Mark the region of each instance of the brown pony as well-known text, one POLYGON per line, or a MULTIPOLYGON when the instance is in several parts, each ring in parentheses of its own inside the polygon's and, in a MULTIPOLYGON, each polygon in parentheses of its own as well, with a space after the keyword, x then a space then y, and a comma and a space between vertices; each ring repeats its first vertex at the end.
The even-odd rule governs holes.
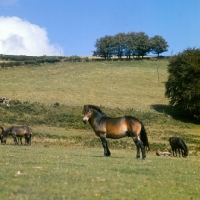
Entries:
POLYGON ((100 137, 104 150, 104 156, 110 156, 111 154, 107 145, 106 137, 107 138, 117 139, 122 138, 128 136, 128 137, 132 137, 135 144, 136 144, 137 150, 136 158, 140 158, 140 148, 142 152, 142 157, 144 160, 146 156, 145 147, 148 147, 148 151, 149 149, 149 145, 146 131, 145 130, 143 123, 137 119, 131 116, 127 116, 114 118, 109 117, 105 114, 103 113, 99 107, 92 105, 84 105, 83 110, 83 122, 85 123, 89 122, 90 125, 93 129, 95 133, 98 137, 100 137))
POLYGON ((29 145, 31 145, 31 139, 32 133, 32 129, 27 126, 12 126, 10 127, 5 131, 4 131, 2 136, 1 137, 1 142, 2 144, 6 144, 6 140, 8 136, 12 136, 14 140, 16 146, 17 144, 18 146, 19 139, 17 143, 17 136, 20 140, 22 145, 22 137, 26 138, 25 139, 25 143, 29 145))

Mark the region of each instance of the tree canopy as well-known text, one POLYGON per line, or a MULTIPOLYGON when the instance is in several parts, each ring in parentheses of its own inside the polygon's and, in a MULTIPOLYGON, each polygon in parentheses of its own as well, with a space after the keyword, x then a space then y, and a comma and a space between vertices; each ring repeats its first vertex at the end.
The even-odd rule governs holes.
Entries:
POLYGON ((160 54, 168 50, 167 47, 168 49, 168 45, 166 41, 160 36, 157 35, 152 38, 151 39, 151 49, 152 47, 151 51, 159 57, 159 53, 160 54))
POLYGON ((121 58, 123 56, 127 56, 129 59, 131 56, 135 56, 142 57, 146 55, 151 52, 157 54, 158 56, 162 53, 166 51, 167 51, 168 45, 166 41, 160 36, 157 35, 152 38, 151 38, 146 34, 143 32, 131 32, 127 34, 123 33, 119 33, 113 36, 107 36, 97 39, 95 45, 96 49, 93 53, 93 56, 98 56, 103 57, 106 59, 113 56, 118 56, 116 57, 121 58))
POLYGON ((170 102, 171 105, 175 105, 186 111, 189 111, 189 113, 198 118, 200 118, 200 49, 187 49, 177 55, 172 57, 168 66, 168 70, 169 74, 168 80, 165 84, 166 90, 165 95, 169 98, 170 102))
POLYGON ((95 46, 97 50, 95 52, 94 50, 93 56, 97 56, 104 57, 106 59, 107 59, 113 55, 113 46, 112 48, 113 42, 113 37, 111 36, 107 36, 107 35, 104 37, 100 37, 102 38, 97 39, 95 46))

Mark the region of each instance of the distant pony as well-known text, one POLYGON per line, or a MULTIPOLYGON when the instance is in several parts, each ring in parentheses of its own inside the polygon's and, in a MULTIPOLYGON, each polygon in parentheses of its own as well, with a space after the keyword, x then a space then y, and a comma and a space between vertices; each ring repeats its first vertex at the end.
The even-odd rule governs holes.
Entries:
POLYGON ((169 142, 173 152, 173 156, 176 156, 174 155, 175 153, 177 157, 177 149, 179 153, 179 157, 180 157, 181 153, 183 157, 187 157, 188 155, 188 148, 184 141, 183 142, 182 138, 176 137, 170 137, 169 140, 169 142))

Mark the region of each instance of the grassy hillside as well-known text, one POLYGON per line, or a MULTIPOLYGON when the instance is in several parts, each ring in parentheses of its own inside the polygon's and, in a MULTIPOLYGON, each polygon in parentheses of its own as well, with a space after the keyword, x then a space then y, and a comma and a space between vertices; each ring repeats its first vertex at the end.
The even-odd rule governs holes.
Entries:
POLYGON ((0 97, 6 97, 12 100, 9 107, 0 104, 0 126, 7 128, 11 125, 29 125, 33 130, 32 146, 15 146, 12 138, 8 138, 6 145, 0 145, 0 154, 1 180, 0 185, 1 199, 63 199, 161 199, 165 200, 172 199, 199 199, 199 178, 198 174, 200 149, 200 126, 184 118, 184 114, 168 105, 168 101, 164 96, 164 83, 167 79, 167 60, 136 60, 129 62, 124 61, 102 62, 67 62, 8 68, 0 68, 0 97), (101 109, 109 116, 133 115, 141 120, 145 125, 148 135, 151 149, 145 160, 135 158, 136 152, 135 146, 131 138, 124 138, 117 140, 108 139, 108 144, 112 156, 108 158, 103 157, 103 149, 99 138, 95 136, 90 126, 82 123, 82 110, 84 104, 92 104, 101 105, 101 109), (183 138, 189 147, 189 158, 155 156, 155 150, 169 150, 169 144, 168 140, 170 136, 179 136, 183 138), (159 82, 158 77, 157 68, 159 73, 159 82))
POLYGON ((13 99, 17 99, 21 101, 42 102, 40 103, 50 104, 53 102, 58 102, 62 104, 73 106, 88 104, 102 105, 106 107, 133 108, 144 110, 149 110, 153 104, 167 104, 167 100, 164 96, 164 86, 163 82, 167 80, 167 73, 166 71, 167 61, 133 61, 131 62, 123 61, 117 62, 99 62, 77 63, 70 62, 53 64, 46 64, 38 66, 22 67, 9 68, 5 69, 0 69, 1 76, 0 83, 0 87, 1 95, 13 99), (158 82, 157 67, 159 68, 159 74, 160 82, 158 82))
MULTIPOLYGON (((168 138, 175 135, 183 137, 193 151, 199 150, 200 138, 199 134, 200 130, 199 126, 188 122, 180 116, 180 113, 167 105, 168 101, 164 96, 165 89, 163 84, 167 79, 167 66, 168 62, 165 60, 154 61, 150 60, 136 60, 129 62, 125 61, 111 62, 95 62, 81 63, 71 62, 52 64, 46 64, 39 66, 28 66, 0 69, 1 76, 0 83, 1 96, 13 99, 10 107, 0 106, 0 125, 6 128, 12 124, 28 125, 34 127, 35 143, 45 142, 48 143, 44 138, 52 138, 52 144, 58 142, 58 138, 73 137, 59 143, 66 146, 71 145, 71 141, 77 144, 84 140, 82 145, 91 146, 100 146, 99 139, 94 136, 89 126, 82 123, 82 108, 84 104, 92 104, 101 105, 104 112, 110 116, 114 116, 132 115, 143 121, 147 129, 152 150, 169 148, 168 138), (86 132, 81 130, 87 130, 90 134, 86 136, 86 132), (159 71, 159 82, 157 76, 159 71)), ((133 148, 133 144, 130 138, 119 140, 110 140, 109 145, 113 148, 133 148)))

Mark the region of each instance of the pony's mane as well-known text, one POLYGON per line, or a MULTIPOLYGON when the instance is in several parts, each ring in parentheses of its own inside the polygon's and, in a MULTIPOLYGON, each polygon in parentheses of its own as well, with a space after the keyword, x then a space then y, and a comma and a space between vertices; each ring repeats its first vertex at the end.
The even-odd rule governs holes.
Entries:
POLYGON ((103 113, 99 106, 93 105, 85 105, 84 108, 86 107, 91 108, 99 112, 100 112, 100 113, 105 115, 105 113, 103 113))

